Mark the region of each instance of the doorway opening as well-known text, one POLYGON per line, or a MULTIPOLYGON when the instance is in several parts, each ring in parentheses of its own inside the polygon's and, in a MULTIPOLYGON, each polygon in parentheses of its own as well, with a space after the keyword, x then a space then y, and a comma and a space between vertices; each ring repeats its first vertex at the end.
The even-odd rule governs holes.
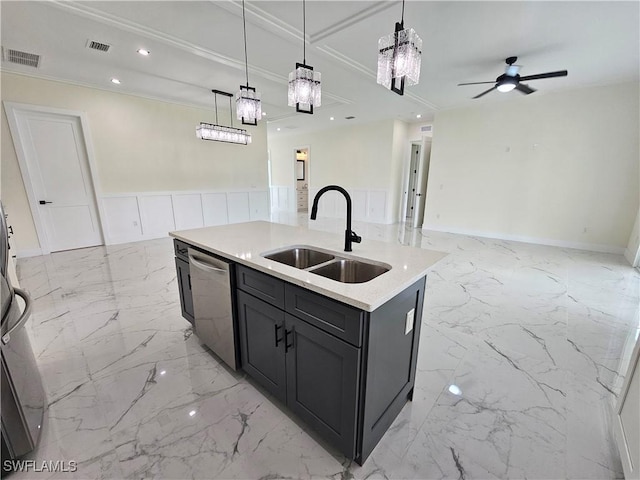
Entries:
POLYGON ((309 147, 295 148, 295 161, 294 165, 296 192, 296 213, 304 213, 308 212, 309 196, 309 191, 308 187, 309 183, 309 147))
POLYGON ((413 227, 421 227, 423 222, 425 208, 429 166, 430 162, 431 143, 431 139, 424 139, 420 142, 416 141, 410 143, 410 150, 405 169, 403 192, 401 219, 406 225, 413 227))

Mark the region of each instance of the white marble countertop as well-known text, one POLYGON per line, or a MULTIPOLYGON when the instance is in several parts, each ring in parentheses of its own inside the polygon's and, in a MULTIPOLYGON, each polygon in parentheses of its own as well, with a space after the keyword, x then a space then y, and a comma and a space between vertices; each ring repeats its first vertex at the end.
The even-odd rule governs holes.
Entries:
POLYGON ((344 252, 344 235, 261 221, 169 232, 171 236, 220 256, 358 308, 371 312, 425 275, 433 265, 445 257, 446 253, 371 240, 364 238, 360 244, 353 243, 353 252, 344 252), (309 246, 332 251, 336 256, 359 259, 388 264, 392 269, 365 283, 355 284, 342 283, 316 274, 264 258, 262 254, 280 250, 290 246, 309 246))

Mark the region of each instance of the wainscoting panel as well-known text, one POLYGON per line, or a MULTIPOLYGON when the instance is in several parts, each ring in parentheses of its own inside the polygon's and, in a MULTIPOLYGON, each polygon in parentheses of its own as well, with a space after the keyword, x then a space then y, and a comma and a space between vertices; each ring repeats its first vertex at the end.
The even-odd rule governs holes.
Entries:
POLYGON ((202 194, 202 200, 204 223, 205 226, 223 225, 228 223, 227 202, 227 195, 224 193, 209 193, 205 194, 202 194))
POLYGON ((349 192, 352 198, 353 209, 352 210, 353 219, 360 221, 366 221, 367 215, 367 190, 350 190, 349 192))
POLYGON ((249 193, 250 220, 269 220, 270 214, 269 207, 269 196, 268 192, 264 191, 258 191, 249 193))
POLYGON ((137 198, 134 194, 130 196, 114 197, 102 197, 103 209, 106 216, 106 222, 108 231, 106 236, 109 240, 109 243, 121 243, 131 241, 131 239, 139 239, 142 235, 142 230, 137 198))
POLYGON ((202 199, 202 195, 198 194, 174 194, 172 196, 175 227, 178 230, 199 228, 204 227, 202 199))
MULTIPOLYGON (((386 217, 387 197, 387 191, 382 190, 347 189, 352 199, 352 212, 353 220, 370 222, 375 223, 393 223, 386 217)), ((345 218, 346 214, 346 201, 341 193, 334 191, 328 191, 321 197, 318 207, 318 217, 341 218, 345 218)), ((310 194, 310 208, 313 199, 319 190, 315 188, 310 194)))
POLYGON ((188 229, 254 220, 268 220, 270 216, 270 199, 269 190, 261 190, 222 192, 154 192, 107 194, 99 198, 106 216, 107 232, 105 232, 105 240, 107 244, 114 244, 166 237, 169 231, 188 229))
POLYGON ((145 195, 139 197, 139 205, 143 234, 146 237, 158 237, 165 236, 168 232, 176 229, 171 195, 145 195))
POLYGON ((228 218, 230 224, 250 221, 249 193, 245 192, 231 192, 227 194, 228 218))
POLYGON ((295 211, 296 204, 295 199, 295 192, 292 187, 282 186, 274 186, 276 185, 270 187, 271 197, 271 203, 272 211, 276 212, 281 211, 295 211))
POLYGON ((270 188, 271 206, 271 210, 275 212, 279 209, 278 208, 279 194, 278 187, 275 186, 271 186, 270 188))
POLYGON ((368 221, 379 223, 386 223, 387 191, 369 191, 368 210, 368 221))

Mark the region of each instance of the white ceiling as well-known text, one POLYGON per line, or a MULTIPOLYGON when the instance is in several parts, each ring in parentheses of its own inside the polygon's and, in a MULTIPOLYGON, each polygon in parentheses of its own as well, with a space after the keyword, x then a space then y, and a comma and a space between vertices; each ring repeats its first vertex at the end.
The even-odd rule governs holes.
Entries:
MULTIPOLYGON (((568 77, 531 81, 529 85, 539 90, 534 96, 561 89, 640 80, 640 3, 636 1, 579 2, 539 1, 406 1, 405 26, 414 28, 424 41, 420 85, 406 88, 402 98, 375 83, 377 38, 392 32, 401 14, 401 1, 307 1, 307 62, 322 74, 322 105, 313 115, 297 114, 287 104, 287 79, 296 62, 302 62, 302 3, 298 1, 246 1, 250 85, 261 91, 270 134, 284 134, 387 118, 399 118, 415 123, 417 113, 427 122, 437 110, 483 102, 496 102, 522 95, 516 91, 505 94, 494 92, 477 100, 470 99, 491 85, 457 87, 457 83, 493 80, 504 71, 504 58, 517 54, 522 75, 568 69, 568 77), (356 120, 343 119, 352 114, 356 120)), ((2 46, 43 56, 39 69, 2 62, 2 69, 213 109, 212 88, 235 93, 245 81, 241 1, 136 1, 70 2, 0 1, 2 46), (113 45, 108 53, 86 49, 88 39, 113 45), (151 50, 150 57, 141 57, 135 50, 142 47, 151 50), (121 79, 119 87, 110 83, 112 76, 121 79)), ((228 109, 219 108, 221 123, 228 123, 228 109)))

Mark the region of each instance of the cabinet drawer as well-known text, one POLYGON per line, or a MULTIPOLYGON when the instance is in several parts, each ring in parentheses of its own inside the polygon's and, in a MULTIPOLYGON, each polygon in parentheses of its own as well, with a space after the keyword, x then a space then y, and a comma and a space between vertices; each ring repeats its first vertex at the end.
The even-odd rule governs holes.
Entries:
POLYGON ((284 283, 283 281, 241 265, 237 265, 237 287, 279 308, 284 309, 284 283))
POLYGON ((188 244, 179 240, 175 239, 174 240, 174 246, 175 254, 176 256, 181 258, 187 262, 188 262, 188 244))
POLYGON ((363 312, 355 308, 314 293, 293 285, 285 284, 285 311, 300 318, 324 331, 344 340, 357 347, 362 347, 363 312))

